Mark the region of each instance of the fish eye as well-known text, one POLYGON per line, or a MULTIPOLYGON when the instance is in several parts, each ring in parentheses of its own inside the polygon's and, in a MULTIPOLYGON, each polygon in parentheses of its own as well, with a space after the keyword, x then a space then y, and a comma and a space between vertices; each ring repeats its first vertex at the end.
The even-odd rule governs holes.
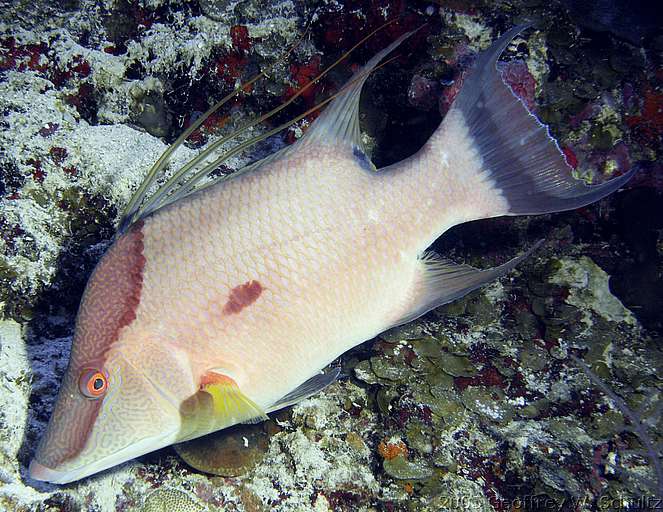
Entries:
POLYGON ((82 372, 79 382, 79 387, 82 394, 88 398, 96 399, 104 395, 108 387, 108 381, 106 375, 98 369, 87 369, 82 372))

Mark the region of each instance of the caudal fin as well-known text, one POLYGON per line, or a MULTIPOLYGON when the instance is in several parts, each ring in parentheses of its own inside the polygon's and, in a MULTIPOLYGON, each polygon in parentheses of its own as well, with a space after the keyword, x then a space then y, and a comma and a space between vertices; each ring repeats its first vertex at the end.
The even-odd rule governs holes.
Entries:
POLYGON ((574 209, 601 199, 625 184, 633 174, 635 170, 600 185, 590 186, 572 177, 571 170, 557 144, 548 131, 503 82, 496 68, 497 60, 510 41, 525 28, 521 26, 509 30, 486 51, 479 56, 470 75, 465 82, 448 115, 448 119, 464 120, 465 127, 481 162, 477 166, 483 179, 493 184, 501 193, 508 204, 507 211, 493 212, 497 215, 540 214, 574 209))

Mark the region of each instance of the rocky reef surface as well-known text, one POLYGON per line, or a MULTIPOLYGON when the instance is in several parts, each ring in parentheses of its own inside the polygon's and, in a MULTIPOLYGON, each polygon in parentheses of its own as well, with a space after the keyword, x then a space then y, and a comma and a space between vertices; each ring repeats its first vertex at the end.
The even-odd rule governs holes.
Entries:
MULTIPOLYGON (((362 1, 86 0, 46 3, 0 0, 0 436, 0 509, 25 511, 372 510, 654 510, 663 490, 661 452, 663 368, 663 171, 661 167, 663 23, 644 7, 636 6, 621 17, 624 2, 602 4, 604 16, 593 16, 569 2, 362 1), (26 467, 47 421, 67 362, 76 308, 88 275, 112 238, 122 208, 155 159, 195 118, 243 81, 272 65, 270 73, 208 120, 174 156, 174 170, 202 147, 288 99, 370 30, 398 16, 400 21, 384 29, 267 123, 238 137, 241 142, 307 110, 342 85, 354 69, 403 32, 425 25, 367 85, 361 102, 364 135, 378 167, 410 155, 426 140, 448 108, 474 55, 505 29, 532 18, 535 26, 514 41, 500 66, 505 81, 551 129, 577 176, 595 184, 638 165, 641 170, 623 192, 578 211, 532 218, 496 219, 455 227, 433 246, 443 255, 478 266, 494 266, 545 236, 545 245, 508 277, 351 350, 340 359, 342 378, 320 394, 278 414, 252 433, 238 432, 247 449, 226 444, 218 460, 208 462, 215 476, 192 469, 170 447, 77 483, 57 487, 29 480, 26 467), (276 61, 309 28, 287 61, 276 61)), ((218 172, 231 172, 300 136, 316 115, 311 114, 280 135, 228 160, 218 172)))

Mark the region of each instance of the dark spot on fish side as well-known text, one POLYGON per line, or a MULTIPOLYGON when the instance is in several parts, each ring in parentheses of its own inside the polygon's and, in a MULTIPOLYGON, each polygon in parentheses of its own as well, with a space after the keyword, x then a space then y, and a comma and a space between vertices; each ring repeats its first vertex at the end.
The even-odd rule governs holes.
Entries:
POLYGON ((241 285, 234 287, 230 292, 228 300, 223 309, 223 314, 235 314, 240 312, 241 310, 255 302, 261 294, 263 290, 262 286, 258 281, 252 280, 241 285))
POLYGON ((374 171, 375 169, 374 165, 365 153, 359 146, 353 145, 353 154, 356 159, 361 167, 365 170, 370 171, 374 171))

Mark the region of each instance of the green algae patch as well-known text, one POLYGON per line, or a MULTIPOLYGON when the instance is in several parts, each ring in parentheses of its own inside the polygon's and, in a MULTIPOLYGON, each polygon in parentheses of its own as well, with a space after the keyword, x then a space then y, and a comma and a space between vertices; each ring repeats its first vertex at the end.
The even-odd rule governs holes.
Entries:
POLYGON ((410 372, 409 368, 385 358, 379 357, 373 357, 370 361, 371 369, 375 375, 379 380, 386 381, 399 382, 404 380, 410 372))
POLYGON ((468 358, 466 357, 447 354, 439 359, 439 364, 444 371, 444 372, 453 377, 469 377, 476 374, 477 370, 468 358))
POLYGON ((410 461, 403 455, 398 455, 390 459, 385 459, 383 462, 383 468, 388 475, 396 479, 403 480, 420 480, 430 478, 433 474, 433 470, 421 461, 410 461))
POLYGON ((466 408, 479 415, 497 423, 505 423, 511 420, 514 414, 514 409, 505 399, 503 392, 497 388, 488 389, 479 387, 469 387, 462 392, 462 402, 466 408))

